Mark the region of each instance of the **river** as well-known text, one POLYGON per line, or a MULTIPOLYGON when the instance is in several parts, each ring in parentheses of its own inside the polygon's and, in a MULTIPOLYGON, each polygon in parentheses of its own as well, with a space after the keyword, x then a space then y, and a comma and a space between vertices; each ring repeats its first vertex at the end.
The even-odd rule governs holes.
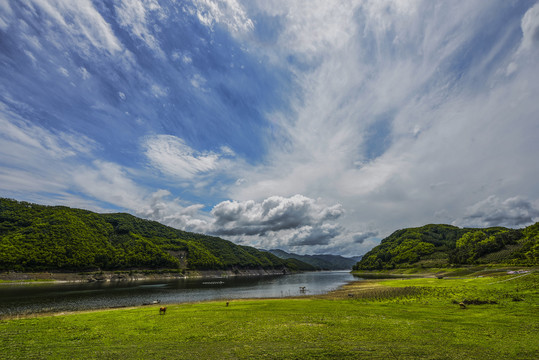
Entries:
POLYGON ((349 271, 326 271, 322 272, 309 272, 278 276, 244 277, 233 277, 205 279, 196 278, 168 280, 100 282, 88 283, 46 283, 24 284, 0 284, 0 317, 47 312, 73 311, 119 307, 137 306, 158 301, 162 304, 180 303, 222 299, 227 300, 245 298, 280 297, 301 296, 326 293, 356 279, 349 271))

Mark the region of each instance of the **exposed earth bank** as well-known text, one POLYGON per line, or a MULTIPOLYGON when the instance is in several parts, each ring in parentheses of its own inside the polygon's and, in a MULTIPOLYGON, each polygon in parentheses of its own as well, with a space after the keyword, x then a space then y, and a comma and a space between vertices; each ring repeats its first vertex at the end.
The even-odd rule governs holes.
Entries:
POLYGON ((198 270, 178 272, 173 272, 149 270, 116 271, 82 272, 46 272, 26 273, 10 271, 11 272, 0 272, 0 282, 26 282, 43 281, 66 282, 125 281, 168 279, 203 278, 219 278, 239 276, 263 276, 288 274, 289 270, 277 269, 235 269, 231 270, 198 270))

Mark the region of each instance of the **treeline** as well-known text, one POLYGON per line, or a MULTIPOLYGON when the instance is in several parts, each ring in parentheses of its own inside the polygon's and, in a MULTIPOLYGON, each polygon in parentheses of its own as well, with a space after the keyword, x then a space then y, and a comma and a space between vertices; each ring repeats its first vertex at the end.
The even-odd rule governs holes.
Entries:
POLYGON ((463 228, 447 225, 428 225, 416 228, 410 228, 399 230, 382 240, 380 244, 364 255, 362 259, 354 266, 354 270, 377 270, 410 267, 440 267, 479 264, 500 264, 530 266, 539 265, 539 222, 524 229, 511 229, 500 227, 494 227, 481 229, 471 228, 463 228))
POLYGON ((62 206, 46 206, 0 198, 0 270, 31 271, 82 271, 138 269, 194 269, 198 270, 211 269, 252 269, 256 268, 302 270, 311 266, 302 262, 283 260, 273 255, 247 246, 239 246, 229 241, 216 237, 182 231, 161 224, 157 222, 141 219, 125 213, 109 214, 98 214, 90 211, 70 208, 62 206))

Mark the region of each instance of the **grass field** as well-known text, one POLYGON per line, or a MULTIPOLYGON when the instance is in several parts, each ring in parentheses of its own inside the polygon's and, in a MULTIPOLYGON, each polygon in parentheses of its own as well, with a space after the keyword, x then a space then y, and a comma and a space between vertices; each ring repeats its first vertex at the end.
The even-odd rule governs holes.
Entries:
POLYGON ((0 359, 490 359, 539 359, 538 273, 523 276, 509 275, 490 277, 451 279, 372 280, 352 283, 332 293, 320 296, 286 299, 235 300, 227 307, 224 302, 206 302, 168 306, 166 315, 159 315, 159 307, 147 307, 31 317, 0 321, 0 359), (464 301, 466 309, 458 304, 464 301))

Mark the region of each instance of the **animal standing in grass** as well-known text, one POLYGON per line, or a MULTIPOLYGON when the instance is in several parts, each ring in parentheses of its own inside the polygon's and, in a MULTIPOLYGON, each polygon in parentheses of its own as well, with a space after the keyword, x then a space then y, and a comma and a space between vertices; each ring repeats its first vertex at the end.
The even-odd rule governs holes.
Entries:
POLYGON ((164 315, 166 314, 167 307, 160 307, 159 312, 160 316, 161 314, 164 315))

